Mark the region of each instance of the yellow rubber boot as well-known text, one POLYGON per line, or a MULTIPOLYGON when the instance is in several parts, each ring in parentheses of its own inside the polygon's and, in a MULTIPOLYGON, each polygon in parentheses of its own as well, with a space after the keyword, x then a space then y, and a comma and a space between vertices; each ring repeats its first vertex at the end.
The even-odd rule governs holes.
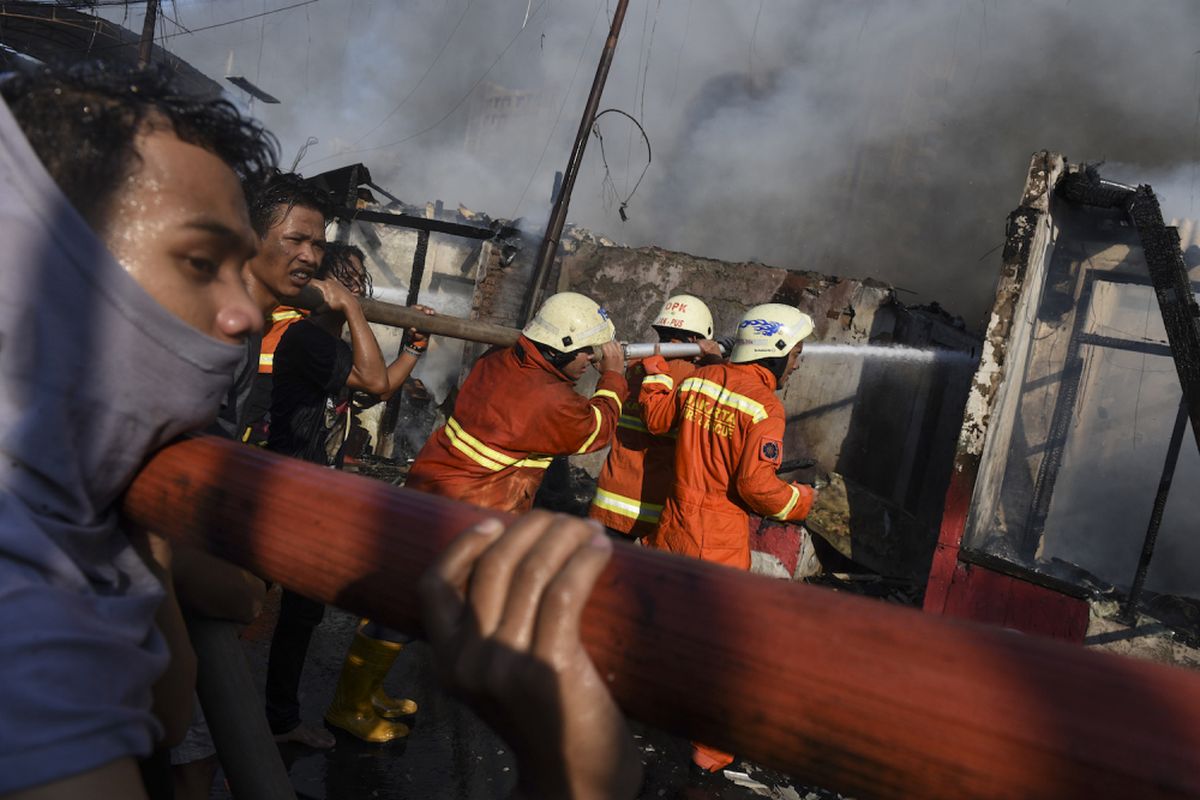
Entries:
POLYGON ((411 699, 403 698, 393 698, 384 691, 382 686, 377 686, 372 695, 372 703, 379 716, 390 720, 415 715, 418 709, 417 703, 411 699))
MULTIPOLYGON (((388 670, 384 670, 373 689, 371 698, 375 709, 379 716, 389 720, 417 714, 418 707, 414 700, 393 698, 385 692, 382 686, 383 680, 388 670)), ((404 647, 403 643, 392 642, 367 636, 364 632, 369 622, 367 618, 362 618, 357 628, 358 634, 366 637, 379 646, 395 649, 394 659, 404 647)))
POLYGON ((377 712, 373 700, 375 694, 402 647, 398 644, 374 639, 357 632, 347 654, 331 705, 324 716, 327 722, 365 741, 380 743, 407 736, 409 731, 408 725, 387 720, 377 712))

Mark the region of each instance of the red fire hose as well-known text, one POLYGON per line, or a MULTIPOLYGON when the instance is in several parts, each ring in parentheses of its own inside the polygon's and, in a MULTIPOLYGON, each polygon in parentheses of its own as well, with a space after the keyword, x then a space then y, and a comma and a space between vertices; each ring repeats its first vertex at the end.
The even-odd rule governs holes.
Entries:
MULTIPOLYGON (((584 637, 587 648, 627 714, 651 724, 720 747, 810 782, 865 798, 1200 798, 1200 674, 960 621, 620 544, 586 608, 584 637)), ((211 552, 301 593, 408 631, 418 630, 417 578, 450 538, 489 512, 212 438, 198 438, 168 447, 151 459, 126 496, 123 510, 132 523, 211 552)))

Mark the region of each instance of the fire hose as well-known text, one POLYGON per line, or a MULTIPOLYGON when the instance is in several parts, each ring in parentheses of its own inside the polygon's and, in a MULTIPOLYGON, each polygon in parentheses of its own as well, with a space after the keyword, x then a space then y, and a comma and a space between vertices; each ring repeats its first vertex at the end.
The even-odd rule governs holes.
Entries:
MULTIPOLYGON (((518 329, 480 321, 439 314, 432 316, 410 307, 364 298, 359 301, 368 322, 394 327, 413 328, 427 334, 444 336, 491 345, 508 346, 514 345, 522 332, 518 329)), ((700 346, 692 344, 668 343, 659 345, 661 355, 668 358, 701 356, 700 346)), ((324 306, 323 298, 316 288, 306 287, 293 302, 296 307, 311 311, 320 311, 324 306)), ((626 359, 643 358, 654 354, 655 343, 632 343, 622 345, 626 359)))
MULTIPOLYGON (((584 643, 625 713, 660 728, 706 742, 819 785, 866 798, 1200 798, 1200 676, 1178 668, 1087 650, 1078 646, 951 619, 815 587, 760 577, 712 564, 619 543, 589 602, 583 620, 584 643)), ((290 459, 220 439, 201 436, 164 448, 149 461, 123 500, 128 523, 160 532, 178 544, 196 546, 310 597, 410 632, 420 630, 416 580, 453 536, 492 512, 290 459)))

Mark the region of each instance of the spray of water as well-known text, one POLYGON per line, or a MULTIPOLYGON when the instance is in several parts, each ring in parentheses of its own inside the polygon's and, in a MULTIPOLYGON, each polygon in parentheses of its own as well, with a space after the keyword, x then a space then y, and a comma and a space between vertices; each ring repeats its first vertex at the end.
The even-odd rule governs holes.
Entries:
MULTIPOLYGON (((809 355, 867 359, 885 359, 914 364, 947 364, 967 367, 973 366, 979 359, 974 353, 933 348, 923 349, 900 345, 859 345, 836 343, 811 343, 804 346, 803 354, 809 355)), ((667 358, 699 357, 702 353, 698 345, 676 343, 666 344, 644 343, 630 343, 622 345, 626 359, 649 357, 656 352, 667 358)))
POLYGON ((944 364, 967 367, 973 365, 978 360, 975 354, 971 353, 933 348, 924 349, 898 345, 858 345, 834 343, 813 343, 804 345, 803 356, 831 356, 835 357, 894 360, 914 364, 944 364))

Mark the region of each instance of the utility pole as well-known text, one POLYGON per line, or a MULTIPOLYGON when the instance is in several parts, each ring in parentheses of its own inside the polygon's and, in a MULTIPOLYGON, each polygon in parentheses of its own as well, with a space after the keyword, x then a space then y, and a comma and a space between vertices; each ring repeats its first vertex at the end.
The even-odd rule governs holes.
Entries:
POLYGON ((148 0, 144 19, 143 28, 139 44, 137 69, 144 69, 150 64, 158 10, 159 0, 148 0))
POLYGON ((561 188, 554 203, 535 264, 534 275, 526 301, 523 323, 527 325, 537 310, 547 277, 559 244, 571 195, 612 61, 629 0, 618 0, 607 39, 594 79, 576 138, 562 181, 561 188))

